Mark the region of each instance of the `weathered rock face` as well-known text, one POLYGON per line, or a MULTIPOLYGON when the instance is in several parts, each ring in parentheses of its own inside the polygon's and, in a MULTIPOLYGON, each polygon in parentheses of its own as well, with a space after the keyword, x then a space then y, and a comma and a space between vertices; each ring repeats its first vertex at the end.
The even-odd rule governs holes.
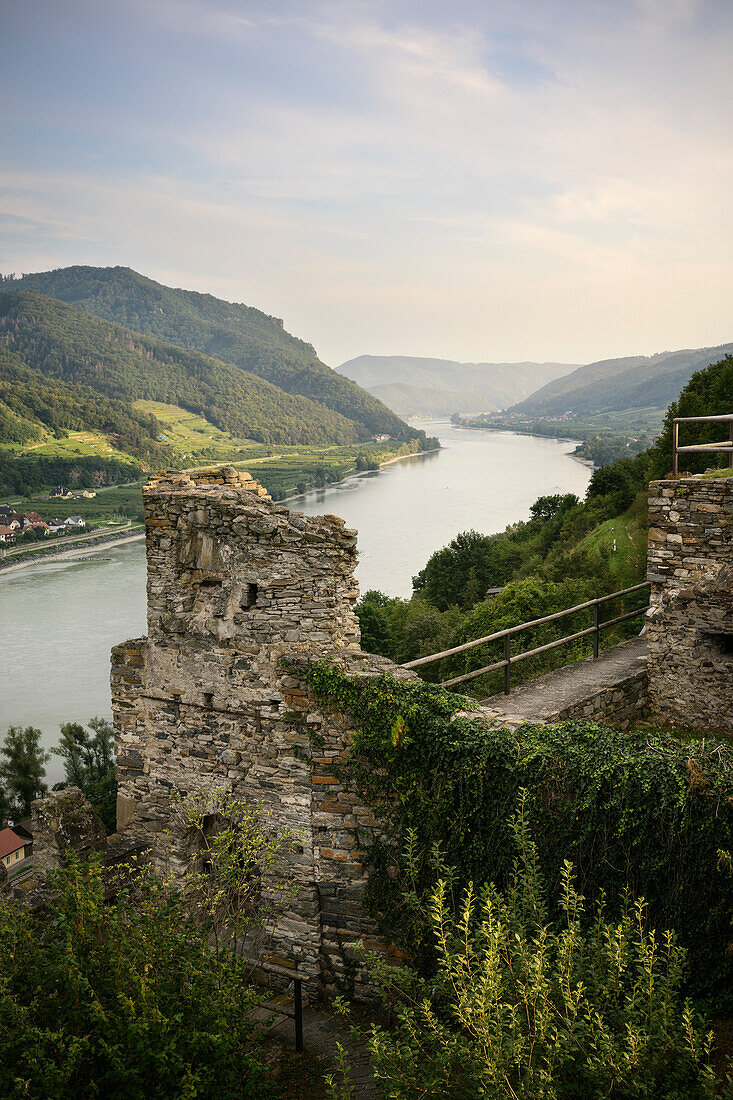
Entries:
POLYGON ((77 787, 70 787, 32 802, 32 830, 34 843, 34 878, 42 881, 47 873, 67 865, 67 855, 69 848, 81 859, 87 859, 95 853, 103 853, 106 848, 106 835, 102 821, 77 787))
POLYGON ((652 582, 651 605, 647 620, 648 674, 651 712, 670 725, 733 734, 733 478, 686 478, 675 481, 654 482, 650 487, 648 577, 652 582))
POLYGON ((223 787, 260 808, 265 824, 298 830, 298 850, 284 857, 272 878, 297 883, 297 894, 287 902, 278 901, 278 881, 263 882, 264 892, 276 906, 270 933, 270 966, 296 968, 315 987, 344 975, 349 963, 346 942, 374 930, 360 907, 365 878, 358 850, 356 827, 373 828, 372 815, 341 787, 333 771, 349 732, 319 712, 299 678, 280 664, 281 657, 308 659, 329 654, 354 671, 395 670, 390 662, 361 653, 357 620, 352 608, 359 592, 353 577, 357 535, 335 516, 307 518, 273 503, 249 476, 229 469, 194 476, 172 475, 152 479, 144 490, 148 570, 148 637, 117 646, 112 653, 112 689, 119 791, 117 828, 149 844, 157 865, 179 871, 188 855, 169 831, 172 799, 193 789, 223 787), (318 731, 319 749, 312 749, 312 732, 318 731))

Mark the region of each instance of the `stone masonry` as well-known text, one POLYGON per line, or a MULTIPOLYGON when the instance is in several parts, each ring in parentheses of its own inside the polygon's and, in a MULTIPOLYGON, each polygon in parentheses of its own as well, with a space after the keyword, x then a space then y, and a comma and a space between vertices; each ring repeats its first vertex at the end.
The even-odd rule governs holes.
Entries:
POLYGON ((669 725, 729 734, 733 733, 733 477, 689 477, 676 480, 654 482, 650 485, 648 579, 652 582, 650 610, 647 617, 649 697, 653 715, 669 725))
MULTIPOLYGON (((112 691, 118 774, 118 827, 128 843, 147 846, 158 867, 180 873, 189 855, 173 828, 175 798, 195 791, 225 789, 260 809, 265 826, 297 830, 297 849, 284 855, 261 888, 272 907, 262 968, 271 976, 298 973, 310 994, 342 988, 365 992, 354 941, 387 950, 361 905, 367 876, 360 853, 379 827, 370 810, 339 782, 338 764, 353 735, 342 716, 321 713, 299 673, 313 659, 328 656, 351 674, 373 677, 383 672, 412 679, 415 675, 360 650, 355 601, 356 534, 335 516, 305 517, 274 503, 250 476, 228 468, 193 475, 167 474, 152 478, 144 490, 148 575, 148 635, 115 647, 112 654, 112 691), (284 900, 278 884, 295 883, 296 892, 284 900)), ((731 695, 733 648, 733 479, 692 479, 653 483, 650 501, 649 574, 653 587, 646 637, 518 688, 505 702, 487 699, 483 715, 511 727, 522 722, 594 717, 624 728, 648 707, 660 719, 703 729, 733 730, 731 695)))
POLYGON ((360 906, 366 876, 359 857, 358 836, 368 837, 376 826, 368 808, 360 805, 332 774, 350 730, 318 711, 299 677, 281 664, 281 658, 305 661, 328 654, 351 671, 367 675, 395 669, 391 663, 360 651, 358 621, 352 609, 358 594, 354 576, 357 535, 336 516, 307 518, 272 502, 255 480, 230 468, 193 475, 171 474, 152 478, 144 490, 148 576, 148 636, 116 646, 112 654, 112 690, 119 790, 118 829, 148 843, 157 866, 180 871, 185 857, 182 844, 170 831, 173 798, 193 790, 224 788, 251 804, 259 805, 265 825, 298 830, 298 850, 285 855, 272 877, 296 883, 297 891, 283 902, 273 881, 263 881, 263 894, 274 906, 263 967, 272 974, 297 971, 313 994, 354 974, 351 942, 376 932, 360 906))

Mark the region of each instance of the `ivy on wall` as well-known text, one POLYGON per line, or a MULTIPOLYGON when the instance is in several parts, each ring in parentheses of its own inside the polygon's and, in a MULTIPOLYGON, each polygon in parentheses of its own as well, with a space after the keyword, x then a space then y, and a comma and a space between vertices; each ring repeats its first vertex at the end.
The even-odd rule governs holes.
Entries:
POLYGON ((427 889, 433 882, 436 844, 443 864, 455 869, 456 887, 493 881, 503 888, 513 868, 515 851, 508 824, 522 789, 529 791, 525 809, 551 893, 556 895, 564 859, 573 862, 580 892, 593 902, 604 891, 612 907, 626 891, 649 900, 649 923, 658 929, 675 928, 688 951, 691 988, 700 993, 720 985, 730 970, 725 953, 733 937, 730 859, 724 855, 733 849, 733 746, 720 741, 683 742, 670 734, 657 732, 620 733, 594 721, 571 721, 549 726, 528 725, 512 733, 463 710, 467 700, 421 681, 401 681, 385 675, 376 678, 348 677, 335 665, 322 661, 311 664, 303 675, 320 705, 347 715, 356 732, 340 776, 380 814, 383 838, 366 846, 371 878, 366 903, 387 934, 427 961, 424 933, 403 899, 407 879, 404 853, 411 842, 410 873, 418 872, 417 889, 427 889))

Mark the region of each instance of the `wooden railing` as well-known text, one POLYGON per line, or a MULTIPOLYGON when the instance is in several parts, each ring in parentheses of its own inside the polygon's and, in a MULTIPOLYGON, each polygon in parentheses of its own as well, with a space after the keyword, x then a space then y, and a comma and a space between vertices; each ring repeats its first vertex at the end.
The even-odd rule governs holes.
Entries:
POLYGON ((593 635, 593 658, 598 659, 601 631, 644 614, 649 606, 648 601, 641 607, 605 621, 600 620, 600 605, 621 597, 640 591, 650 585, 648 581, 534 620, 526 622, 462 644, 447 650, 408 662, 400 666, 406 669, 415 669, 435 662, 447 657, 466 652, 488 643, 504 640, 504 658, 486 666, 443 681, 440 686, 447 688, 473 679, 499 669, 504 669, 504 693, 509 694, 511 687, 511 666, 572 641, 593 635), (569 616, 586 609, 593 609, 593 625, 548 643, 520 653, 511 654, 511 639, 523 631, 569 616))
POLYGON ((731 454, 733 461, 733 414, 724 414, 724 415, 690 417, 678 417, 673 420, 673 476, 678 477, 679 467, 678 454, 689 452, 727 452, 731 454), (728 441, 721 441, 717 443, 679 446, 679 424, 690 422, 728 422, 730 426, 730 437, 728 441))

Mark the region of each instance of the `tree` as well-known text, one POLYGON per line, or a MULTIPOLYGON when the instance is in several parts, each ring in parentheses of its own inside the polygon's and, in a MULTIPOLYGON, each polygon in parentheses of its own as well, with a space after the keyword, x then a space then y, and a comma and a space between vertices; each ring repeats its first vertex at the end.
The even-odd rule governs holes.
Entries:
POLYGON ((257 1041, 255 1010, 264 998, 247 981, 241 959, 211 952, 207 924, 199 931, 180 895, 145 866, 122 869, 115 896, 109 898, 109 880, 98 862, 82 863, 75 858, 54 876, 46 920, 39 920, 23 906, 0 900, 0 1096, 70 1099, 95 1096, 203 1100, 263 1100, 276 1094, 268 1073, 262 1044, 257 1041))
POLYGON ((5 828, 9 819, 11 816, 11 809, 4 788, 0 785, 0 829, 5 828))
POLYGON ((106 719, 96 716, 89 719, 87 729, 75 721, 61 725, 61 742, 53 751, 64 760, 65 785, 78 786, 100 815, 108 832, 113 832, 116 826, 116 782, 114 764, 114 729, 106 719))
POLYGON ((0 778, 3 782, 7 798, 14 814, 24 818, 30 815, 32 801, 46 793, 47 787, 43 781, 45 774, 45 766, 51 755, 40 747, 40 740, 42 735, 39 729, 29 726, 23 729, 19 726, 10 726, 0 749, 0 778))
POLYGON ((60 727, 61 735, 61 743, 52 751, 63 758, 66 778, 70 785, 78 786, 82 791, 87 784, 102 779, 114 762, 114 729, 106 719, 96 716, 89 719, 88 726, 92 733, 76 722, 65 723, 60 727))

